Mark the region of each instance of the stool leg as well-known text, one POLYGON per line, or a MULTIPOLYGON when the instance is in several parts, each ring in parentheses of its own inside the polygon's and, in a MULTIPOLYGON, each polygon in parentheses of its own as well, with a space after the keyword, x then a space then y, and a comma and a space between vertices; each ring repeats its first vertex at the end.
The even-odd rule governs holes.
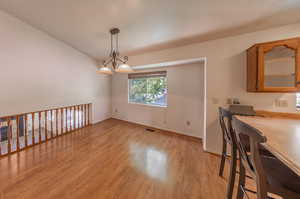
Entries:
POLYGON ((223 135, 223 140, 222 153, 220 166, 219 171, 219 176, 223 176, 224 166, 225 166, 225 162, 227 155, 227 143, 223 135))
POLYGON ((230 172, 227 188, 227 199, 232 199, 233 192, 235 181, 236 172, 237 156, 237 152, 235 144, 233 143, 231 146, 231 155, 230 168, 230 172))
POLYGON ((244 165, 243 167, 241 160, 242 161, 240 157, 239 167, 240 171, 239 180, 238 186, 237 199, 243 199, 244 197, 244 192, 243 190, 245 186, 245 180, 246 176, 245 171, 244 165))
POLYGON ((257 191, 257 199, 265 199, 269 198, 267 196, 267 188, 266 183, 260 183, 259 179, 256 183, 257 191))

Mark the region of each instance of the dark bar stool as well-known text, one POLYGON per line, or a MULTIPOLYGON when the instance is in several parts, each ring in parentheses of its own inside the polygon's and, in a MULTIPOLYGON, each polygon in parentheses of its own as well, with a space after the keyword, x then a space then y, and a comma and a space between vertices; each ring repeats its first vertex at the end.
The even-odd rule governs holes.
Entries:
MULTIPOLYGON (((232 120, 232 115, 234 114, 247 115, 253 115, 253 113, 247 109, 242 111, 240 107, 238 107, 239 109, 235 108, 233 112, 223 108, 219 107, 219 120, 222 132, 223 143, 222 148, 222 153, 220 166, 219 171, 219 176, 222 176, 224 170, 225 162, 227 155, 227 144, 229 144, 231 149, 230 171, 228 183, 227 188, 226 198, 228 199, 232 199, 232 197, 234 186, 236 173, 237 157, 237 146, 234 137, 235 135, 233 131, 231 122, 232 120)), ((243 135, 241 139, 242 141, 246 147, 246 151, 250 153, 250 142, 248 137, 243 135)), ((273 157, 273 155, 268 151, 262 147, 259 148, 262 154, 273 157)))
POLYGON ((246 178, 246 169, 256 182, 257 192, 257 199, 265 199, 269 198, 266 193, 272 193, 280 196, 286 199, 300 199, 300 177, 275 157, 269 156, 264 155, 261 151, 261 143, 264 143, 268 140, 263 136, 261 132, 245 123, 242 122, 234 117, 233 116, 232 123, 232 127, 235 134, 234 137, 239 152, 240 164, 240 173, 238 190, 237 199, 243 199, 246 194, 245 184, 246 178), (249 138, 250 146, 250 154, 247 150, 247 147, 241 138, 245 136, 249 138))
POLYGON ((237 147, 235 141, 234 143, 232 126, 231 125, 232 115, 229 111, 225 109, 220 107, 219 110, 219 120, 222 132, 223 142, 222 149, 221 164, 220 162, 219 176, 222 176, 224 170, 225 162, 227 155, 227 144, 229 144, 231 149, 230 171, 229 181, 227 187, 227 191, 226 195, 227 199, 231 199, 234 187, 235 177, 236 173, 237 157, 237 147))
MULTIPOLYGON (((255 111, 254 111, 252 106, 242 105, 230 105, 229 110, 219 107, 219 120, 222 132, 223 143, 222 148, 222 155, 220 168, 219 172, 219 176, 223 175, 224 166, 225 164, 225 160, 227 156, 227 144, 233 145, 232 144, 233 142, 231 137, 233 134, 231 125, 232 115, 242 115, 253 116, 255 115, 255 111)), ((250 142, 247 140, 245 140, 245 143, 250 142)), ((234 148, 234 144, 233 146, 232 151, 234 148)), ((233 153, 233 151, 230 152, 233 153)))

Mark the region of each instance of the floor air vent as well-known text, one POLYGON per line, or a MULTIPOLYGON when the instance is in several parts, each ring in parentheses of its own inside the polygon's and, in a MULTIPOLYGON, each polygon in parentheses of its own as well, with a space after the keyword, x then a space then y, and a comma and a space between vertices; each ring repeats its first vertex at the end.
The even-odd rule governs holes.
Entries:
POLYGON ((150 132, 154 132, 155 130, 154 129, 146 128, 145 130, 150 132))

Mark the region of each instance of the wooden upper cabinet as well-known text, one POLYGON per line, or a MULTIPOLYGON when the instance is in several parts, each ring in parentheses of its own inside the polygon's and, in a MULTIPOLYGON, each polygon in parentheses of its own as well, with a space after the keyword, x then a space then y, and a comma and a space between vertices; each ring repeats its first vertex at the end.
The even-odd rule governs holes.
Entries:
POLYGON ((300 91, 300 38, 293 38, 295 39, 290 39, 271 42, 256 44, 247 50, 247 92, 296 92, 300 91))

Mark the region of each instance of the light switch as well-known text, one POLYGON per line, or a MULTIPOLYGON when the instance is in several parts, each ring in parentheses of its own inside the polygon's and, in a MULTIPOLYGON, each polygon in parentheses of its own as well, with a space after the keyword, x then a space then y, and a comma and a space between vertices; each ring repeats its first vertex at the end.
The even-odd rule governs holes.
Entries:
POLYGON ((280 105, 281 103, 281 107, 288 107, 288 102, 285 98, 284 100, 281 100, 280 105))
POLYGON ((276 99, 275 102, 275 106, 278 107, 288 107, 288 103, 287 99, 276 99))

